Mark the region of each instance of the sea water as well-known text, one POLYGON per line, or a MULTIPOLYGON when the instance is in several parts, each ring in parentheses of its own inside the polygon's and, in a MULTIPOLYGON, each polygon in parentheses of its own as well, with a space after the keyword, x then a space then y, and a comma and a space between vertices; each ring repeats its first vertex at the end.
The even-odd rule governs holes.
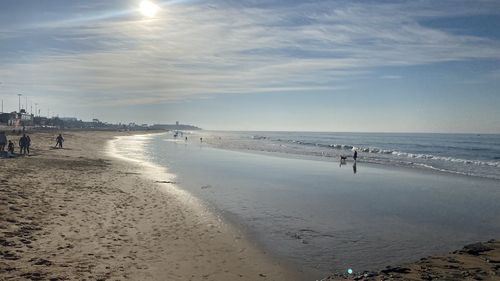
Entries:
POLYGON ((356 149, 363 162, 437 170, 451 173, 500 179, 500 134, 449 134, 393 133, 326 133, 304 132, 215 132, 201 132, 202 136, 206 134, 205 141, 221 148, 274 152, 289 154, 306 155, 337 159, 341 155, 351 156, 356 149))
MULTIPOLYGON (((296 265, 299 269, 318 277, 334 272, 373 270, 392 264, 411 261, 427 255, 449 252, 471 242, 499 238, 500 227, 500 181, 495 179, 493 153, 498 153, 497 136, 478 136, 466 135, 459 137, 436 135, 437 141, 430 135, 340 134, 209 132, 186 134, 188 141, 173 138, 171 133, 141 137, 139 142, 133 137, 128 138, 135 147, 135 157, 165 167, 176 176, 177 185, 203 201, 217 214, 238 225, 265 250, 296 265), (453 170, 448 166, 444 169, 426 168, 435 164, 423 162, 424 166, 400 163, 422 158, 375 152, 375 149, 396 151, 409 154, 432 155, 434 160, 438 161, 488 167, 492 172, 480 174, 453 170), (351 147, 358 148, 360 158, 355 164, 350 158, 345 165, 340 165, 335 155, 352 155, 351 147), (490 152, 476 153, 466 150, 466 142, 476 149, 482 148, 490 152), (470 160, 469 164, 445 159, 470 160), (441 143, 440 149, 430 147, 432 143, 441 143)), ((127 139, 123 139, 122 147, 127 148, 127 139)))

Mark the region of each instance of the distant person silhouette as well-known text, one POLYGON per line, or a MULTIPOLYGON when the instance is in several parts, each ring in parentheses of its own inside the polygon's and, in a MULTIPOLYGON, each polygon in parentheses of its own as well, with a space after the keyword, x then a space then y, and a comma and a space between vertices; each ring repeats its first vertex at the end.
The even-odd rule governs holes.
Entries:
POLYGON ((7 144, 7 139, 5 134, 6 133, 2 131, 1 133, 0 131, 0 152, 3 152, 5 148, 5 147, 7 144))
POLYGON ((203 138, 201 136, 200 138, 200 142, 203 142, 203 138))
POLYGON ((63 145, 64 139, 61 134, 59 134, 56 139, 56 148, 63 148, 63 145))
POLYGON ((186 143, 188 140, 188 138, 186 136, 185 139, 186 143))
POLYGON ((353 158, 356 163, 357 160, 357 153, 358 155, 357 151, 354 151, 354 153, 353 158))
POLYGON ((8 152, 12 154, 14 154, 14 144, 10 139, 8 142, 8 152))
POLYGON ((30 153, 31 140, 29 136, 30 135, 26 135, 26 140, 27 138, 26 145, 26 149, 28 156, 30 153))
POLYGON ((19 140, 20 154, 25 155, 26 155, 28 142, 28 139, 24 133, 23 135, 19 140))

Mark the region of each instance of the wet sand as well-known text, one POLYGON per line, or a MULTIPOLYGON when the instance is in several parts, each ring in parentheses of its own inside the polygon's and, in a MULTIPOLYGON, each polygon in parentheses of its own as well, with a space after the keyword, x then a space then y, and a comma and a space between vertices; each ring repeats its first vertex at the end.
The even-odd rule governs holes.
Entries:
POLYGON ((440 255, 460 248, 467 244, 497 238, 500 231, 500 192, 497 181, 389 166, 367 164, 361 161, 357 164, 357 173, 353 172, 352 161, 341 167, 336 163, 271 154, 252 153, 215 148, 194 138, 190 141, 176 140, 170 134, 123 138, 120 154, 154 165, 165 167, 176 176, 176 181, 180 187, 210 205, 215 212, 221 214, 226 220, 241 226, 251 238, 258 242, 270 253, 293 263, 311 276, 308 280, 317 280, 334 273, 344 273, 349 267, 356 272, 381 270, 388 265, 405 264, 429 255, 440 255))
POLYGON ((55 133, 32 133, 32 156, 0 160, 0 279, 5 280, 268 280, 305 280, 299 275, 270 257, 242 237, 239 232, 208 214, 200 214, 199 209, 186 201, 180 200, 169 183, 158 183, 143 176, 144 170, 141 166, 110 157, 105 151, 107 142, 115 136, 128 133, 104 132, 65 132, 65 149, 53 149, 55 133))
POLYGON ((445 280, 449 281, 470 280, 500 280, 500 241, 490 240, 490 241, 481 243, 481 242, 466 245, 463 249, 455 251, 446 255, 428 257, 423 258, 416 262, 397 266, 388 266, 383 270, 376 272, 355 273, 351 275, 346 274, 342 276, 331 276, 320 281, 348 280, 362 280, 366 281, 373 280, 445 280))

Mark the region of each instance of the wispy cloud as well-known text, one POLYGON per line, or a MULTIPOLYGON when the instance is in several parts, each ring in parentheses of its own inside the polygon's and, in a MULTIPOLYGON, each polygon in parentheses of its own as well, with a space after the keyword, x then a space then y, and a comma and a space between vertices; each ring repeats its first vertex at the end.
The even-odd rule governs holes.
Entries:
POLYGON ((398 75, 384 75, 379 78, 384 79, 389 79, 393 80, 395 79, 399 79, 403 78, 402 76, 398 75))
MULTIPOLYGON (((0 31, 0 40, 7 43, 11 40, 26 40, 38 32, 49 38, 38 46, 20 53, 10 50, 14 57, 0 59, 0 74, 11 86, 28 91, 50 93, 54 98, 63 96, 87 105, 151 103, 225 93, 250 93, 304 91, 333 91, 340 87, 348 87, 350 82, 378 67, 420 65, 442 62, 484 59, 500 60, 500 42, 490 38, 450 33, 421 24, 422 19, 485 14, 500 10, 496 1, 469 2, 465 1, 411 1, 394 4, 366 4, 348 1, 329 1, 298 3, 219 1, 210 4, 195 2, 185 4, 167 5, 157 19, 145 20, 130 12, 130 7, 124 7, 128 16, 108 18, 95 17, 85 21, 72 20, 47 22, 36 27, 24 27, 18 30, 0 31)), ((395 74, 380 77, 387 79, 401 78, 395 74)))

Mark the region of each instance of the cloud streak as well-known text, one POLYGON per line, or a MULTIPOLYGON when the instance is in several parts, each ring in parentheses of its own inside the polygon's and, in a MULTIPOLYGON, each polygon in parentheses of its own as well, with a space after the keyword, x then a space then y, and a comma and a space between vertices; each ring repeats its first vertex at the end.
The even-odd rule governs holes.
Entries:
MULTIPOLYGON (((37 28, 31 27, 13 31, 0 30, 0 41, 7 42, 29 38, 38 32, 49 38, 34 49, 24 49, 22 53, 14 50, 7 50, 12 56, 0 60, 0 74, 10 87, 29 92, 50 93, 54 100, 63 96, 66 100, 77 100, 84 106, 107 105, 145 104, 224 94, 241 94, 273 92, 326 92, 348 87, 350 83, 380 67, 424 65, 442 62, 474 60, 500 60, 500 42, 491 38, 457 34, 425 26, 422 22, 426 19, 488 14, 499 10, 495 1, 482 1, 480 5, 464 1, 412 1, 395 4, 364 4, 348 1, 328 1, 285 4, 278 2, 241 2, 219 1, 209 4, 200 2, 166 5, 156 20, 145 20, 133 15, 113 20, 68 21, 48 22, 37 28)), ((390 78, 399 77, 396 72, 390 78)))

